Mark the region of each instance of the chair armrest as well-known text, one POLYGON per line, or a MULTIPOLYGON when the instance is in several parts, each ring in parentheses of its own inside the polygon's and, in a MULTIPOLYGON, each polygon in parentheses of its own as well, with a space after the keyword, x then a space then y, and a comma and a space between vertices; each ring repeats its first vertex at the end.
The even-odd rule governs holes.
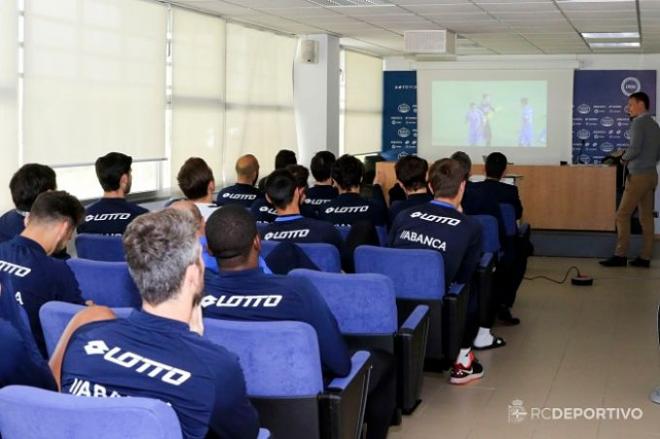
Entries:
POLYGON ((430 308, 426 305, 418 305, 408 317, 397 334, 396 341, 398 368, 398 377, 397 400, 398 406, 405 415, 413 412, 421 401, 424 372, 424 365, 430 325, 430 308))
POLYGON ((482 254, 479 265, 480 268, 488 268, 494 259, 494 254, 490 252, 487 252, 482 254))
POLYGON ((339 378, 335 378, 328 384, 327 389, 335 391, 343 391, 348 387, 355 377, 361 373, 366 368, 370 366, 369 362, 370 354, 366 351, 359 351, 354 353, 351 359, 351 372, 345 377, 339 378))
POLYGON ((447 294, 456 296, 460 295, 466 290, 465 285, 466 284, 460 284, 454 283, 450 285, 448 289, 447 294))
POLYGON ((405 331, 414 331, 423 321, 429 313, 429 306, 425 305, 418 305, 408 317, 402 325, 401 324, 400 332, 405 331))
POLYGON ((261 428, 258 433, 257 439, 269 439, 271 438, 271 434, 269 430, 261 428))
POLYGON ((321 437, 329 439, 360 438, 362 434, 371 369, 370 353, 364 351, 358 351, 351 358, 352 367, 348 376, 332 380, 328 386, 326 391, 319 396, 319 418, 321 430, 321 437))

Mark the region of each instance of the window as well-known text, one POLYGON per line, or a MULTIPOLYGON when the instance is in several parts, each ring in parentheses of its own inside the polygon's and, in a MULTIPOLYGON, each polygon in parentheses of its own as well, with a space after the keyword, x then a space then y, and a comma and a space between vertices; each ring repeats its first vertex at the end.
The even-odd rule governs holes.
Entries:
POLYGON ((229 23, 227 27, 227 97, 225 139, 223 154, 223 182, 230 183, 235 180, 234 169, 235 161, 242 154, 251 153, 258 157, 261 167, 261 174, 265 175, 273 169, 275 155, 281 148, 297 151, 297 142, 293 104, 293 64, 297 43, 296 39, 229 23))
POLYGON ((173 86, 172 109, 172 141, 171 164, 172 187, 177 187, 176 178, 179 169, 186 159, 192 156, 203 157, 215 172, 218 180, 220 175, 224 129, 225 46, 225 22, 219 18, 179 9, 173 9, 173 42, 172 64, 173 86))
POLYGON ((0 4, 0 145, 3 145, 0 163, 0 207, 3 211, 14 207, 8 189, 9 181, 18 164, 18 133, 17 110, 17 84, 18 22, 18 15, 15 1, 3 0, 0 4))
MULTIPOLYGON (((165 157, 165 69, 167 8, 153 2, 129 0, 30 0, 25 7, 23 147, 23 163, 38 162, 54 166, 61 176, 59 186, 83 198, 90 186, 98 188, 92 165, 96 158, 111 151, 120 151, 139 159, 159 159, 165 157), (73 173, 72 186, 67 182, 73 173), (82 166, 61 168, 73 164, 82 166)), ((154 188, 154 181, 149 182, 136 169, 134 185, 154 188)))
POLYGON ((383 76, 382 59, 350 51, 344 51, 342 55, 342 96, 340 108, 340 152, 356 155, 381 151, 382 104, 383 100, 383 76))

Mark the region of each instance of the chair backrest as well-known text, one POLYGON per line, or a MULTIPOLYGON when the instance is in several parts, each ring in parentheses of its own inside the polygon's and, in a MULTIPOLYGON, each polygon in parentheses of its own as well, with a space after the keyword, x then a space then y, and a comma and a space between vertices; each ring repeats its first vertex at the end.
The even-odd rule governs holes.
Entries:
POLYGON ((246 379, 247 392, 250 397, 273 398, 299 398, 314 397, 323 392, 323 382, 320 356, 316 332, 310 325, 301 322, 283 321, 256 322, 252 321, 235 321, 205 318, 204 323, 204 337, 215 343, 224 347, 237 355, 246 379))
POLYGON ((381 274, 348 274, 326 273, 310 270, 294 270, 288 275, 292 276, 303 277, 311 281, 323 297, 337 320, 342 334, 351 335, 394 335, 398 330, 396 298, 394 287, 391 279, 381 274))
MULTIPOLYGON (((75 314, 85 308, 85 306, 56 301, 52 301, 44 304, 40 309, 39 316, 47 349, 49 356, 52 354, 64 330, 75 314)), ((120 318, 125 318, 135 309, 131 308, 113 308, 112 311, 120 318)))
POLYGON ((116 262, 125 261, 125 255, 122 243, 122 236, 110 236, 95 234, 78 234, 75 239, 75 244, 78 258, 81 258, 102 261, 116 262))
POLYGON ((384 226, 376 226, 375 229, 381 246, 386 246, 388 241, 388 237, 387 228, 384 226))
POLYGON ((499 206, 502 217, 504 224, 505 232, 507 237, 515 236, 517 232, 517 226, 515 209, 513 205, 506 203, 500 203, 499 206))
POLYGON ((96 304, 112 307, 129 307, 140 308, 142 301, 139 291, 129 272, 127 262, 110 262, 98 261, 76 258, 72 258, 66 262, 72 270, 78 282, 84 298, 91 300, 96 304))
POLYGON ((397 299, 425 300, 441 300, 444 296, 446 287, 445 282, 443 257, 438 251, 423 249, 403 249, 385 248, 373 246, 359 246, 354 254, 356 273, 375 273, 382 274, 390 278, 393 282, 397 299))
MULTIPOLYGON (((320 271, 336 273, 341 272, 341 258, 338 249, 333 245, 325 243, 295 243, 315 265, 320 271)), ((263 240, 262 243, 261 257, 266 258, 280 242, 278 241, 271 241, 263 240)))
POLYGON ((146 439, 180 439, 182 435, 177 416, 172 408, 162 401, 154 399, 136 397, 128 398, 86 398, 24 386, 9 386, 0 390, 0 433, 4 439, 44 438, 55 439, 85 439, 95 437, 101 437, 105 439, 117 439, 131 437, 146 439))
POLYGON ((499 230, 498 222, 496 218, 490 215, 473 215, 472 217, 480 223, 482 231, 482 251, 485 253, 491 253, 496 254, 500 251, 499 230))

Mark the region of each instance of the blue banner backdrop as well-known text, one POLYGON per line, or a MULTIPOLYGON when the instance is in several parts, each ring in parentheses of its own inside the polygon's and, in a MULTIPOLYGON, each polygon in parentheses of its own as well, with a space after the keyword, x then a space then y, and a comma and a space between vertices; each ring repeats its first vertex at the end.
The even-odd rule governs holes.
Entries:
POLYGON ((417 150, 417 76, 416 71, 385 71, 384 78, 382 137, 382 155, 385 159, 394 161, 405 155, 416 154, 417 150))
POLYGON ((655 116, 656 86, 656 70, 580 70, 575 72, 574 81, 573 124, 573 163, 586 164, 599 164, 609 153, 619 148, 626 148, 629 144, 629 133, 630 121, 626 111, 627 97, 634 92, 643 91, 649 95, 651 103, 650 113, 655 116))

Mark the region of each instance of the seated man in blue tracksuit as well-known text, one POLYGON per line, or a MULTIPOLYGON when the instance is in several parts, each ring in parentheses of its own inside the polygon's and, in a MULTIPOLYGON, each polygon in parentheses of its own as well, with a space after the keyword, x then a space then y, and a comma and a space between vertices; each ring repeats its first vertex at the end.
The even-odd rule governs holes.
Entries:
POLYGON ((402 211, 414 206, 427 203, 434 198, 429 192, 427 182, 428 164, 425 160, 415 156, 405 156, 398 160, 395 166, 396 177, 400 187, 405 191, 406 199, 392 202, 389 212, 390 222, 393 222, 397 215, 402 211))
POLYGON ((14 294, 9 275, 3 274, 0 278, 0 353, 0 388, 9 385, 26 385, 51 390, 58 390, 52 373, 46 361, 42 356, 35 343, 30 329, 20 314, 22 311, 17 304, 14 298, 14 294))
POLYGON ((244 377, 236 356, 222 347, 204 339, 200 304, 204 282, 204 268, 201 258, 201 249, 196 235, 197 225, 190 214, 172 209, 143 215, 129 225, 124 235, 127 263, 143 298, 143 310, 134 311, 128 318, 102 321, 80 326, 70 337, 62 365, 62 392, 79 396, 110 397, 150 397, 166 402, 176 411, 184 439, 203 439, 210 431, 218 437, 255 439, 259 426, 257 413, 247 398, 244 377))
POLYGON ((339 196, 333 200, 323 205, 323 208, 319 210, 319 219, 326 221, 339 226, 351 226, 358 222, 369 221, 375 226, 385 226, 387 222, 387 214, 383 203, 361 197, 359 192, 364 173, 364 165, 356 158, 349 155, 344 155, 335 162, 332 172, 332 177, 339 191, 339 196))
POLYGON ((248 209, 257 199, 262 198, 262 193, 255 186, 258 180, 259 172, 259 164, 255 156, 251 154, 241 156, 237 161, 235 167, 237 178, 236 183, 221 190, 218 194, 216 201, 217 206, 223 206, 229 204, 238 204, 248 209))
MULTIPOLYGON (((497 298, 498 304, 497 318, 504 325, 513 326, 520 324, 520 319, 511 315, 511 309, 515 302, 517 291, 524 277, 531 245, 529 241, 529 235, 525 236, 507 237, 505 222, 500 210, 500 203, 510 204, 514 207, 517 221, 521 218, 523 209, 517 187, 500 181, 506 170, 508 160, 502 153, 494 152, 487 157, 485 167, 486 177, 485 181, 474 183, 467 181, 466 189, 462 204, 465 213, 469 215, 490 215, 498 219, 500 241, 502 245, 503 257, 494 278, 495 290, 499 293, 497 298)), ((453 155, 466 170, 467 179, 471 171, 471 162, 468 155, 462 152, 458 152, 453 155)))
POLYGON ((332 177, 332 168, 336 160, 334 154, 329 151, 318 151, 312 159, 310 164, 310 168, 312 175, 316 181, 315 185, 307 189, 304 204, 313 208, 316 217, 324 205, 335 199, 338 195, 337 189, 333 186, 332 177))
MULTIPOLYGON (((464 172, 460 164, 453 159, 443 159, 435 162, 431 167, 429 173, 429 184, 434 193, 434 200, 428 203, 410 208, 400 213, 395 220, 390 231, 390 246, 398 248, 433 249, 443 254, 445 278, 448 285, 453 282, 464 284, 469 283, 479 263, 481 252, 481 231, 479 223, 459 211, 461 201, 465 187, 464 172)), ((469 315, 466 324, 463 346, 451 372, 450 384, 463 384, 481 378, 483 374, 483 369, 470 350, 478 329, 478 318, 469 315)))
MULTIPOLYGON (((10 181, 10 189, 15 208, 7 212, 0 217, 0 242, 7 241, 20 234, 25 228, 25 220, 35 200, 39 194, 48 191, 56 190, 57 186, 56 181, 56 175, 53 169, 47 166, 38 164, 26 164, 21 167, 12 177, 10 181)), ((62 250, 53 254, 53 257, 65 260, 71 257, 64 248, 62 250)))
MULTIPOLYGON (((221 270, 219 275, 207 272, 205 280, 205 296, 202 301, 204 317, 234 320, 261 321, 266 320, 284 320, 301 321, 309 324, 316 330, 324 375, 327 379, 344 376, 350 371, 350 355, 346 344, 339 330, 337 322, 320 294, 310 282, 305 279, 265 274, 257 267, 261 244, 255 222, 245 210, 232 206, 227 206, 214 213, 208 221, 206 230, 209 249, 216 257, 221 270)), ((368 438, 385 438, 395 404, 395 379, 392 359, 373 353, 374 365, 366 415, 368 438)))
POLYGON ((85 220, 78 228, 78 233, 85 233, 109 235, 122 235, 130 222, 140 215, 149 211, 136 204, 128 202, 125 197, 130 193, 132 182, 132 157, 116 152, 111 152, 97 159, 95 164, 96 174, 104 193, 102 198, 86 208, 85 220))
POLYGON ((24 231, 18 236, 0 245, 0 270, 10 276, 15 292, 16 300, 26 311, 35 340, 44 357, 48 357, 39 317, 39 310, 44 303, 55 300, 79 304, 84 304, 78 284, 72 271, 65 262, 51 257, 52 254, 65 248, 76 227, 82 220, 85 210, 76 198, 63 191, 48 191, 38 196, 33 205, 24 231))
POLYGON ((325 243, 332 244, 341 252, 343 248, 343 241, 340 234, 332 224, 311 218, 302 216, 300 206, 305 197, 306 180, 297 181, 287 169, 274 171, 268 178, 266 184, 266 198, 276 209, 278 215, 274 221, 262 230, 261 238, 265 240, 286 241, 300 243, 325 243))
POLYGON ((39 194, 51 190, 56 190, 56 175, 53 169, 47 166, 38 164, 25 164, 11 178, 9 187, 15 208, 7 212, 0 217, 0 242, 7 241, 20 234, 25 228, 24 222, 35 200, 39 194))
POLYGON ((197 207, 205 220, 219 207, 213 201, 213 197, 216 187, 213 172, 206 162, 202 158, 196 157, 191 157, 185 161, 177 174, 177 182, 180 189, 187 199, 193 202, 197 207))
MULTIPOLYGON (((256 222, 261 224, 274 222, 278 216, 278 212, 274 205, 264 196, 254 202, 250 210, 256 222)), ((279 171, 284 170, 288 171, 295 179, 298 186, 307 189, 307 181, 309 177, 309 171, 303 166, 295 164, 291 164, 283 168, 277 169, 272 173, 274 174, 279 171)), ((300 204, 299 209, 301 215, 310 218, 316 217, 316 212, 312 205, 300 204)), ((264 195, 266 190, 269 175, 264 180, 264 195)))

